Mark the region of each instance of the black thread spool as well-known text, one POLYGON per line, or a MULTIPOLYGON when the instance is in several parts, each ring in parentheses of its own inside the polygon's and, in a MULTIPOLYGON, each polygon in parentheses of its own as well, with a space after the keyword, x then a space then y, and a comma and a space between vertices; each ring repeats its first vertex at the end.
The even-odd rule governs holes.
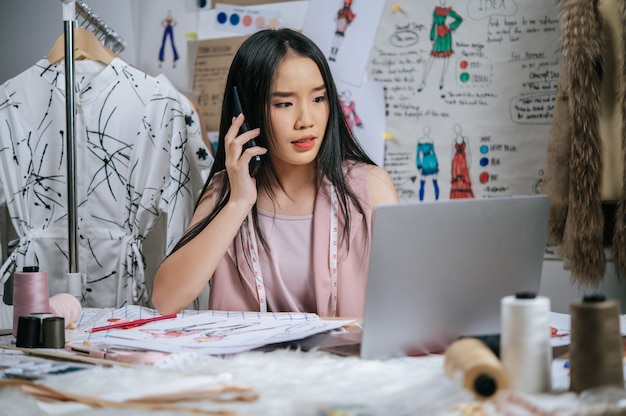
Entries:
POLYGON ((41 318, 30 316, 19 316, 18 321, 16 340, 16 346, 22 348, 36 348, 40 346, 41 322, 41 318))
POLYGON ((619 304, 614 300, 607 300, 603 294, 585 295, 582 300, 570 304, 571 328, 570 361, 570 391, 580 393, 590 388, 613 385, 623 388, 624 384, 623 367, 623 350, 620 329, 620 315, 619 304))

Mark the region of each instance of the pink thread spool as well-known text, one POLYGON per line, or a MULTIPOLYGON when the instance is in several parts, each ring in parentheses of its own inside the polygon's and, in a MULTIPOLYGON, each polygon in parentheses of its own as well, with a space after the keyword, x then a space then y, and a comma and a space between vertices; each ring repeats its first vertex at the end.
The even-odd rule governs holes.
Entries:
POLYGON ((63 317, 66 325, 77 322, 82 314, 82 306, 76 297, 68 293, 60 293, 53 296, 49 299, 49 304, 51 312, 55 317, 63 317))
POLYGON ((13 336, 17 337, 18 320, 20 316, 29 316, 33 313, 50 313, 49 299, 48 278, 47 272, 39 270, 38 266, 25 266, 21 272, 17 271, 14 274, 14 291, 13 314, 13 336))

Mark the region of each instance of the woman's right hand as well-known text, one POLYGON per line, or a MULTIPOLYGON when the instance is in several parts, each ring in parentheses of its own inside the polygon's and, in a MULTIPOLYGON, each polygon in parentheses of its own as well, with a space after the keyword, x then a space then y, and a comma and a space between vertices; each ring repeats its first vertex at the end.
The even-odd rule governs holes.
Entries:
POLYGON ((249 164, 252 158, 257 155, 262 155, 266 153, 267 149, 259 146, 249 147, 244 152, 243 145, 256 137, 261 133, 259 128, 252 129, 239 135, 240 128, 244 121, 244 117, 242 113, 234 119, 225 137, 225 164, 228 175, 231 193, 230 198, 230 202, 239 203, 252 207, 256 201, 257 197, 256 180, 250 176, 249 169, 249 164))

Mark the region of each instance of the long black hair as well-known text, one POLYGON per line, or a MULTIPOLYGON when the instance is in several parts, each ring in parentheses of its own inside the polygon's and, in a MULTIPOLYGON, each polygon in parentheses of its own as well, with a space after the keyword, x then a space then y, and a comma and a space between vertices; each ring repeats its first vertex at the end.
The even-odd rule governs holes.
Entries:
MULTIPOLYGON (((261 133, 256 139, 257 145, 267 148, 271 130, 270 115, 270 98, 277 70, 287 55, 291 54, 312 59, 319 69, 325 84, 329 106, 329 118, 325 134, 316 161, 318 189, 325 176, 334 186, 338 196, 340 209, 345 219, 343 235, 349 246, 350 213, 349 199, 364 217, 365 213, 358 199, 346 183, 343 162, 349 160, 370 164, 374 164, 355 138, 347 122, 339 101, 338 92, 325 56, 312 40, 297 31, 285 28, 275 30, 269 29, 257 32, 244 41, 235 56, 230 68, 224 93, 220 123, 218 147, 210 173, 201 193, 201 198, 216 173, 225 170, 225 136, 232 122, 233 112, 233 86, 237 86, 245 109, 246 119, 251 126, 260 127, 261 133)), ((198 235, 215 217, 228 202, 230 196, 229 177, 225 173, 216 206, 210 214, 185 233, 174 249, 175 251, 198 235)), ((271 152, 267 152, 262 158, 261 166, 256 176, 257 190, 263 190, 273 199, 272 185, 277 185, 282 188, 273 164, 271 152)), ((256 203, 252 209, 254 225, 261 242, 265 246, 265 241, 258 227, 256 203)))

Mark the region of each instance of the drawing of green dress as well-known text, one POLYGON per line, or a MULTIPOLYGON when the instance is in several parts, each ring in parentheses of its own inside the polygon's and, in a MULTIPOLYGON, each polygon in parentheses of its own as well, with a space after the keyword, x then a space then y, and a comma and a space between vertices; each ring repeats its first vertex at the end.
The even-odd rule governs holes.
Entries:
POLYGON ((462 18, 450 7, 435 7, 433 14, 433 22, 430 33, 430 40, 433 41, 433 47, 430 54, 435 57, 448 57, 453 54, 452 43, 452 31, 456 30, 462 22, 462 18), (446 21, 449 16, 454 20, 448 25, 446 25, 446 21))

